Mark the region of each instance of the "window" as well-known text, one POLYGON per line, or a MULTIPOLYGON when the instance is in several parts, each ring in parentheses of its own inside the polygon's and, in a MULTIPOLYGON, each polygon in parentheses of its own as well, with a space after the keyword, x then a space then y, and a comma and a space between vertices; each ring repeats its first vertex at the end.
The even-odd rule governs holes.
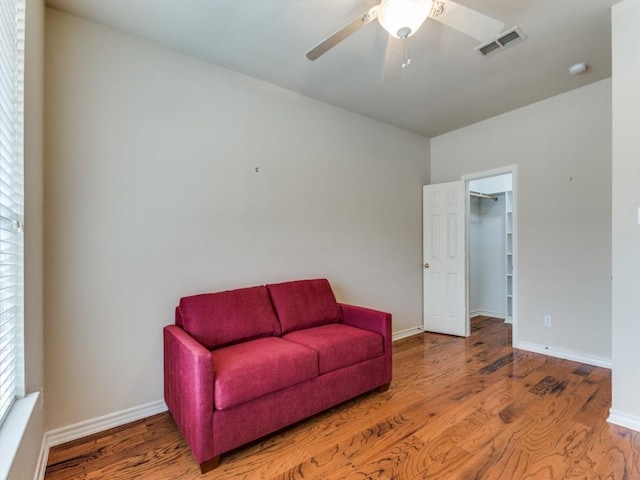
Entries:
POLYGON ((0 424, 2 423, 16 398, 24 395, 23 324, 23 194, 23 97, 24 63, 24 0, 0 0, 0 424))

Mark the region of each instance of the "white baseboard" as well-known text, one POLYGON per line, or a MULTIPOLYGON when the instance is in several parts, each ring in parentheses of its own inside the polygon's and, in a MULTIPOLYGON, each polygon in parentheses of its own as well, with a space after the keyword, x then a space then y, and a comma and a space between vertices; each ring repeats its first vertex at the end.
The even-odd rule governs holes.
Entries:
POLYGON ((42 443, 34 476, 34 480, 44 480, 45 476, 47 463, 49 452, 49 447, 45 434, 43 437, 42 443))
POLYGON ((496 318, 505 319, 505 314, 502 312, 495 312, 483 310, 472 310, 474 311, 470 311, 469 316, 471 318, 478 316, 484 316, 496 318))
POLYGON ((477 310, 470 312, 470 318, 473 318, 477 316, 484 316, 496 318, 500 319, 504 319, 504 323, 509 324, 513 324, 512 317, 507 316, 503 313, 497 312, 493 312, 481 310, 477 310))
POLYGON ((51 431, 45 433, 45 440, 49 448, 58 445, 113 428, 154 415, 167 411, 168 408, 163 400, 161 400, 107 415, 51 431))
POLYGON ((392 337, 392 341, 396 341, 405 338, 419 334, 424 333, 424 331, 422 327, 414 327, 412 328, 393 333, 392 337))
POLYGON ((612 361, 609 359, 605 359, 597 357, 594 357, 558 350, 541 345, 524 342, 514 343, 514 348, 564 359, 590 365, 611 369, 612 367, 612 361))
POLYGON ((636 431, 640 431, 640 417, 625 414, 610 408, 610 414, 607 420, 610 423, 634 430, 636 431))

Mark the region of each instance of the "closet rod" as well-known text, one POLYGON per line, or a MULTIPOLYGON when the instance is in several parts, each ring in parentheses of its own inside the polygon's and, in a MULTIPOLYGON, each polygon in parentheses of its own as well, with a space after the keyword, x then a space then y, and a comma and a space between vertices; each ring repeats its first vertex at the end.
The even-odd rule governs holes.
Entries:
POLYGON ((484 194, 479 192, 471 191, 470 190, 470 195, 473 196, 480 198, 484 198, 489 199, 496 201, 498 200, 498 198, 494 196, 484 194))

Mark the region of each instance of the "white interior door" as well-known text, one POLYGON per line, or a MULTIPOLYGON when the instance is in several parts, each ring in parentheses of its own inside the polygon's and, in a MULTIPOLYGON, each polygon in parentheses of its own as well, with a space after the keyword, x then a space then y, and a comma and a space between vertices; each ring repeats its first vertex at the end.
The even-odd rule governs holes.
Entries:
POLYGON ((440 184, 423 186, 423 240, 424 330, 434 332, 462 336, 470 335, 467 310, 466 271, 466 190, 464 180, 440 184))

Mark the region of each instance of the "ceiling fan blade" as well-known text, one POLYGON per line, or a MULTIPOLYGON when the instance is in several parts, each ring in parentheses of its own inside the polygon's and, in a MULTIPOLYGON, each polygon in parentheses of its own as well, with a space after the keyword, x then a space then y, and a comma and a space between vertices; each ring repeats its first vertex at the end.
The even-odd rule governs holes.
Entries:
POLYGON ((311 60, 315 60, 339 43, 358 30, 369 23, 377 17, 379 5, 376 5, 362 15, 343 27, 306 53, 307 58, 311 60))
POLYGON ((394 37, 392 35, 388 35, 388 39, 385 57, 383 76, 383 82, 387 83, 396 81, 400 79, 402 75, 403 64, 405 61, 405 43, 407 39, 402 40, 394 37))
POLYGON ((498 20, 450 0, 444 1, 442 12, 429 18, 438 21, 471 37, 483 43, 493 40, 497 36, 503 31, 505 24, 498 20))

